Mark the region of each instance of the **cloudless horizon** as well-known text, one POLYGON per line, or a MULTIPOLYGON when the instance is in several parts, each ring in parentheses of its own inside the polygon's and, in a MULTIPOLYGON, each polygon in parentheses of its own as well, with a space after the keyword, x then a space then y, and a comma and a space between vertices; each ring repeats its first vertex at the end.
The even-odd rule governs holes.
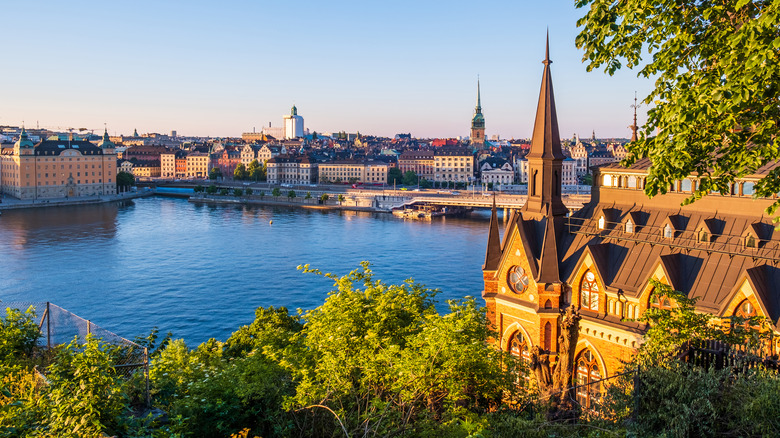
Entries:
MULTIPOLYGON (((211 2, 140 1, 136 2, 52 1, 32 2, 4 1, 5 64, 1 89, 0 125, 40 126, 51 129, 84 128, 119 134, 177 131, 182 136, 234 137, 269 125, 278 126, 294 104, 309 130, 320 132, 344 131, 383 136, 407 133, 419 138, 468 136, 480 78, 487 137, 530 138, 542 75, 546 32, 549 28, 551 67, 561 136, 630 137, 634 90, 642 100, 653 84, 627 68, 610 77, 601 70, 587 73, 580 50, 575 48, 576 21, 587 12, 573 7, 573 0, 538 2, 397 1, 393 2, 330 1, 266 2, 235 1, 211 2)), ((646 119, 644 106, 639 108, 640 126, 646 119)))

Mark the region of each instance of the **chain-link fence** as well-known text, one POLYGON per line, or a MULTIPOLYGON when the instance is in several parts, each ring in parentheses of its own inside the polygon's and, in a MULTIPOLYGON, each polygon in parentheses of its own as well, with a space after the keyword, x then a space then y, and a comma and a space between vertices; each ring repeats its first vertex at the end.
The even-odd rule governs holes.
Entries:
POLYGON ((67 344, 76 339, 83 341, 89 335, 113 347, 111 351, 113 363, 118 375, 128 379, 139 373, 143 374, 144 388, 144 397, 147 404, 149 403, 149 360, 147 348, 107 330, 50 302, 3 302, 1 307, 25 311, 32 308, 38 320, 38 324, 41 334, 38 342, 41 347, 49 349, 58 345, 67 344))

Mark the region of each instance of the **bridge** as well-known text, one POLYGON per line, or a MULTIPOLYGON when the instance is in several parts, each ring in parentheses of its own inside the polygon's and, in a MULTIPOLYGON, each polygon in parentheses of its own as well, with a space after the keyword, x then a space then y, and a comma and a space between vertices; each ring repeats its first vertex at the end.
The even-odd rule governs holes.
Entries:
MULTIPOLYGON (((466 194, 462 195, 437 195, 413 196, 402 205, 409 206, 414 205, 451 206, 471 209, 478 208, 491 208, 493 204, 493 195, 479 195, 466 194)), ((495 198, 497 208, 502 209, 515 209, 520 208, 527 202, 527 195, 519 195, 497 194, 495 198)), ((590 199, 590 195, 579 195, 573 194, 569 195, 563 194, 564 205, 571 210, 580 210, 590 199)))

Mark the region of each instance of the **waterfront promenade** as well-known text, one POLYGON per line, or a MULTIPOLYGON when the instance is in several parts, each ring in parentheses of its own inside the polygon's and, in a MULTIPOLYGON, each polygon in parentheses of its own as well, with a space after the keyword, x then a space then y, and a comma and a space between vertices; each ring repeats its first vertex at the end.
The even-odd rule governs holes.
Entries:
POLYGON ((77 197, 52 198, 42 199, 19 199, 5 195, 0 198, 0 210, 6 210, 32 208, 38 208, 58 206, 69 206, 98 204, 126 200, 154 195, 154 190, 140 190, 135 192, 126 192, 112 195, 77 197))

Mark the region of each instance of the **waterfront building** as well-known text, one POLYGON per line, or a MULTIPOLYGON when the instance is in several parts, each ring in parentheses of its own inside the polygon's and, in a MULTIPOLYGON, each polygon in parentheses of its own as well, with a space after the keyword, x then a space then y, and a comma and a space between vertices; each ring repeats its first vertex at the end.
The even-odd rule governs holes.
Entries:
POLYGON ((475 113, 472 119, 471 128, 471 134, 470 139, 473 146, 478 149, 485 145, 485 120, 482 113, 481 100, 480 85, 478 79, 478 88, 477 103, 475 109, 475 113))
POLYGON ((157 178, 161 176, 161 166, 160 162, 156 161, 142 161, 134 164, 132 170, 133 176, 137 178, 157 178))
POLYGON ((481 178, 482 183, 487 184, 512 184, 515 177, 514 170, 509 162, 501 159, 486 159, 480 168, 481 178))
POLYGON ((589 168, 597 167, 606 164, 613 163, 619 161, 610 151, 604 150, 598 150, 591 152, 588 156, 588 164, 589 168))
POLYGON ((357 183, 380 184, 387 182, 387 176, 389 167, 387 163, 379 161, 368 160, 364 161, 352 160, 343 160, 318 164, 319 182, 346 182, 357 183))
POLYGON ((164 178, 182 178, 186 176, 186 152, 182 150, 171 150, 164 153, 160 154, 160 176, 164 178))
POLYGON ((232 179, 234 174, 235 169, 240 162, 241 164, 241 152, 233 146, 226 146, 220 152, 213 154, 215 159, 214 167, 219 168, 222 174, 223 178, 232 179))
POLYGON ((133 174, 133 164, 131 161, 122 159, 118 159, 117 173, 122 172, 133 174))
POLYGON ((192 152, 186 155, 186 178, 207 178, 211 169, 211 163, 210 154, 203 152, 192 152))
POLYGON ((443 146, 434 150, 434 181, 439 182, 449 182, 466 183, 473 180, 474 176, 475 161, 473 152, 469 148, 453 146, 443 146))
POLYGON ((275 146, 266 144, 261 147, 257 152, 257 156, 256 157, 260 163, 265 163, 272 158, 281 154, 286 154, 286 149, 282 146, 275 146))
POLYGON ((575 161, 575 172, 578 177, 583 176, 589 172, 588 161, 588 152, 584 145, 577 139, 576 144, 569 149, 570 153, 570 157, 575 161))
POLYGON ((294 156, 285 154, 273 157, 266 162, 267 174, 267 182, 273 184, 310 184, 316 182, 318 165, 307 156, 294 156))
POLYGON ((434 153, 432 150, 404 150, 398 158, 398 166, 403 175, 408 171, 413 171, 421 178, 431 181, 433 181, 435 172, 434 171, 435 166, 434 153))
POLYGON ((0 158, 0 182, 3 194, 22 199, 34 199, 117 194, 115 181, 117 161, 114 143, 110 141, 107 131, 98 145, 76 138, 72 135, 63 135, 45 140, 35 144, 30 140, 24 127, 13 149, 4 150, 0 158))
MULTIPOLYGON (((512 211, 501 240, 495 207, 491 219, 483 276, 489 320, 498 333, 498 346, 525 360, 557 361, 561 311, 572 306, 581 316, 578 339, 575 345, 573 376, 581 387, 577 391, 577 399, 586 410, 602 396, 598 380, 614 375, 639 346, 647 327, 636 320, 649 308, 671 308, 676 304, 667 297, 651 297, 654 288, 650 280, 657 280, 697 300, 697 310, 723 316, 765 316, 776 338, 780 331, 780 267, 780 233, 763 211, 777 199, 753 199, 754 183, 780 165, 777 161, 760 168, 756 174, 740 178, 727 193, 714 193, 691 204, 681 206, 697 186, 696 174, 673 184, 667 194, 648 199, 643 191, 651 166, 649 159, 641 159, 628 169, 612 162, 594 169, 594 183, 591 201, 571 216, 561 197, 562 154, 550 70, 549 54, 546 58, 530 154, 528 202, 520 209, 512 211)), ((777 341, 765 346, 769 355, 779 354, 777 341)))
POLYGON ((294 105, 291 109, 290 115, 284 115, 284 139, 293 139, 300 138, 304 137, 304 122, 303 117, 298 115, 296 106, 294 105))

